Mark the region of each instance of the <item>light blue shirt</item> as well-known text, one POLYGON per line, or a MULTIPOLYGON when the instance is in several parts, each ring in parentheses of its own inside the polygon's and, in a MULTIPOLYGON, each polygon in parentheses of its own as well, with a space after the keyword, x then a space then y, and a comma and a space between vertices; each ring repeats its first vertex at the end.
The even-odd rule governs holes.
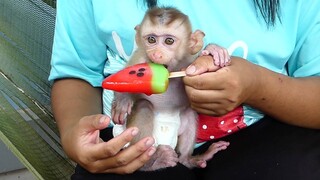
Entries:
MULTIPOLYGON (((268 28, 260 14, 254 7, 253 0, 240 1, 230 0, 202 0, 196 1, 166 0, 160 0, 158 4, 176 7, 189 16, 194 30, 199 29, 205 32, 205 44, 214 43, 229 49, 236 46, 231 52, 233 56, 245 57, 248 61, 267 68, 273 71, 295 77, 320 76, 320 1, 304 0, 281 0, 281 22, 277 21, 275 25, 268 28), (241 42, 246 46, 237 46, 237 42, 241 42)), ((121 69, 132 54, 135 48, 134 36, 135 34, 134 27, 140 23, 146 10, 145 6, 135 0, 62 0, 57 2, 57 17, 52 58, 52 67, 49 80, 70 77, 84 79, 94 86, 99 88, 105 76, 116 72, 121 69)), ((264 115, 246 106, 245 111, 246 124, 250 125, 260 119, 264 115)), ((105 113, 110 114, 110 104, 113 94, 105 90, 104 95, 105 113)))

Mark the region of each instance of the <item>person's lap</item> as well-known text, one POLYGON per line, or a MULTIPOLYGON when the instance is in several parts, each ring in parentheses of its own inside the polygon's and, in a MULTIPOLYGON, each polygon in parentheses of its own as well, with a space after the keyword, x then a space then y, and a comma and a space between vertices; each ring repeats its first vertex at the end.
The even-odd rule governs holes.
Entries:
MULTIPOLYGON (((306 129, 287 125, 267 117, 257 123, 247 128, 219 140, 229 141, 230 145, 226 150, 218 152, 208 163, 206 169, 198 169, 190 170, 181 165, 175 167, 153 172, 142 172, 138 171, 130 175, 102 174, 91 174, 79 166, 77 166, 75 174, 72 177, 72 179, 127 179, 150 179, 154 180, 159 179, 195 179, 199 180, 220 179, 226 180, 231 179, 254 179, 265 180, 288 179, 293 180, 306 179, 311 180, 320 178, 320 130, 316 130, 306 129)), ((195 150, 195 153, 202 153, 212 142, 208 142, 195 150)), ((101 137, 108 139, 111 137, 110 128, 101 133, 101 137)))
MULTIPOLYGON (((217 153, 209 163, 207 169, 195 170, 196 174, 203 177, 203 179, 209 179, 213 177, 217 179, 245 179, 274 180, 278 179, 303 180, 307 180, 320 179, 320 130, 314 130, 290 126, 279 122, 267 117, 261 121, 254 125, 227 137, 222 140, 231 142, 227 150, 217 153)), ((203 145, 202 150, 206 148, 203 145)))

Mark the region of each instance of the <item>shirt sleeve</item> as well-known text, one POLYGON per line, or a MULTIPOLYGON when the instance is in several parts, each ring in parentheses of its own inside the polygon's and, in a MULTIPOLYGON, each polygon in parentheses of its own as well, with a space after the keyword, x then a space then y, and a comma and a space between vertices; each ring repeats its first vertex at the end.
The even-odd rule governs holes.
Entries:
POLYGON ((298 25, 297 39, 294 52, 288 62, 288 72, 290 76, 297 77, 320 76, 320 44, 319 46, 320 38, 320 1, 308 1, 306 2, 302 2, 300 12, 300 17, 298 25))
POLYGON ((64 78, 77 78, 85 80, 95 87, 99 87, 104 77, 103 74, 103 70, 107 57, 106 53, 107 49, 105 43, 100 39, 95 22, 93 9, 91 0, 63 0, 61 1, 57 1, 57 11, 55 31, 52 54, 51 61, 51 71, 49 77, 49 81, 64 78))

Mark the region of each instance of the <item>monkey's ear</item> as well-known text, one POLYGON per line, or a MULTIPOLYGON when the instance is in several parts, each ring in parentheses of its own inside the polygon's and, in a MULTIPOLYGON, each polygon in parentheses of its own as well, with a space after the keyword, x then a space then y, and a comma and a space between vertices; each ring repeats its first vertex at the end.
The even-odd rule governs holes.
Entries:
POLYGON ((190 43, 190 50, 192 55, 193 55, 199 52, 202 48, 204 43, 203 44, 203 39, 205 35, 205 33, 200 30, 197 30, 191 34, 190 43))
POLYGON ((140 27, 140 25, 136 25, 134 29, 134 30, 139 31, 140 27))
POLYGON ((135 29, 136 33, 135 35, 135 39, 137 44, 140 44, 140 36, 139 38, 140 34, 140 25, 136 25, 134 29, 135 29))

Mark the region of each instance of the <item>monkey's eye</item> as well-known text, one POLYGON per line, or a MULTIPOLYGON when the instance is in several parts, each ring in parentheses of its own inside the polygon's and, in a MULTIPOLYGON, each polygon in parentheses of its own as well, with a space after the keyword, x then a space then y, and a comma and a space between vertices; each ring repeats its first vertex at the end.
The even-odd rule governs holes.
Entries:
POLYGON ((148 43, 152 44, 156 43, 156 38, 154 36, 150 36, 147 38, 148 42, 148 43))
POLYGON ((174 39, 172 38, 166 38, 165 40, 165 44, 170 45, 172 45, 174 43, 174 39))

